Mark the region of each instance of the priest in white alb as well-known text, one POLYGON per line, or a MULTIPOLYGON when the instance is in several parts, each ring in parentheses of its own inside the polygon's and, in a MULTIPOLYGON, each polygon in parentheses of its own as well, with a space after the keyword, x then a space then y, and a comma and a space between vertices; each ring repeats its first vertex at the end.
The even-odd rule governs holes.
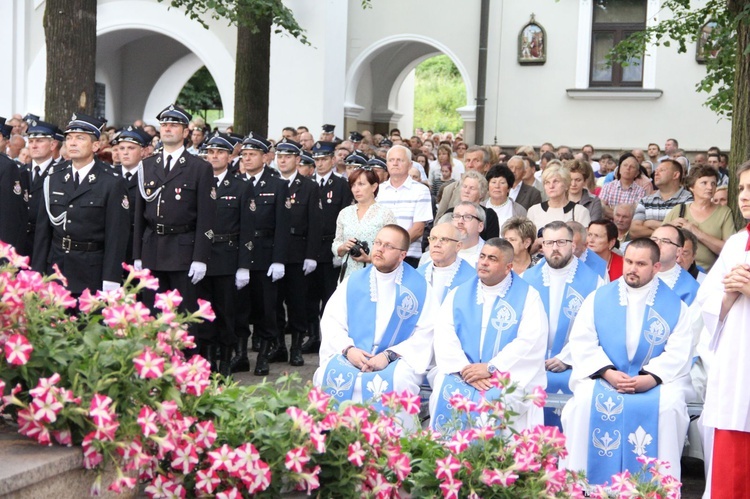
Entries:
MULTIPOLYGON (((573 253, 573 230, 562 221, 554 221, 547 224, 542 231, 542 249, 545 260, 525 271, 523 279, 540 292, 548 320, 549 329, 545 360, 548 394, 571 393, 569 387, 572 359, 568 338, 576 316, 585 298, 596 289, 604 284, 604 280, 593 270, 578 260, 573 253)), ((544 407, 544 425, 561 427, 560 410, 550 407, 544 407)))
MULTIPOLYGON (((727 240, 717 260, 701 285, 697 299, 702 309, 710 359, 704 407, 701 419, 708 436, 713 435, 713 441, 704 438, 704 449, 712 449, 711 470, 707 475, 707 485, 705 497, 720 499, 727 497, 750 497, 747 474, 750 469, 750 390, 747 385, 750 374, 750 225, 727 240)), ((745 219, 750 219, 750 160, 737 167, 739 209, 745 219)))
POLYGON ((450 223, 445 222, 434 226, 431 230, 428 239, 430 260, 426 263, 419 266, 418 272, 423 275, 430 285, 437 304, 441 303, 449 291, 467 280, 476 276, 476 272, 474 267, 458 256, 458 253, 462 247, 462 233, 450 223))
POLYGON ((449 400, 455 392, 477 402, 483 394, 489 400, 498 395, 498 388, 492 388, 489 378, 497 371, 510 373, 511 381, 518 384, 517 391, 506 396, 506 402, 513 411, 519 414, 510 424, 517 432, 543 423, 543 411, 523 396, 538 386, 546 387, 544 361, 547 339, 547 319, 539 293, 512 271, 514 247, 504 239, 492 238, 482 247, 477 264, 477 275, 450 292, 441 306, 435 322, 435 341, 434 346, 436 367, 429 372, 428 379, 433 390, 430 399, 430 426, 439 431, 449 431, 448 423, 454 418, 449 400))
MULTIPOLYGON (((340 401, 370 402, 378 404, 383 393, 406 390, 416 395, 431 358, 433 334, 433 302, 432 291, 422 275, 403 261, 409 248, 410 234, 398 225, 387 225, 378 232, 372 246, 372 264, 354 273, 338 287, 327 303, 321 322, 320 366, 314 374, 313 382, 340 401)), ((404 419, 403 424, 407 426, 412 422, 404 419)))
POLYGON ((560 464, 570 470, 585 470, 590 484, 611 483, 612 475, 628 469, 632 474, 643 466, 636 458, 641 455, 668 461, 671 467, 660 471, 680 479, 680 460, 689 420, 685 398, 692 388, 688 374, 691 362, 692 340, 687 307, 675 293, 656 276, 660 269, 658 245, 648 238, 637 238, 626 247, 622 277, 598 289, 586 298, 576 318, 569 341, 573 363, 570 387, 574 394, 563 409, 562 420, 569 456, 560 464))

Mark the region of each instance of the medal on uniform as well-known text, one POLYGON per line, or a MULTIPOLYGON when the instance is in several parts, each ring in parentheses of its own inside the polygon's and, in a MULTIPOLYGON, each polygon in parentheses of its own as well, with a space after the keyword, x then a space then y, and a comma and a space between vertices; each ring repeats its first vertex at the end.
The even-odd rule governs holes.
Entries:
POLYGON ((214 187, 211 188, 210 197, 215 200, 217 197, 216 188, 214 187))
POLYGON ((327 198, 326 202, 329 204, 333 203, 332 202, 332 191, 328 191, 326 195, 327 198))
POLYGON ((295 193, 291 195, 290 202, 291 204, 295 204, 296 202, 296 193, 295 193))
POLYGON ((181 198, 181 188, 175 188, 175 198, 176 200, 180 200, 181 198))
POLYGON ((249 209, 252 211, 256 211, 256 204, 254 199, 253 198, 250 202, 249 209))
POLYGON ((149 195, 151 194, 151 189, 146 189, 146 194, 149 195))
POLYGON ((20 186, 20 181, 15 181, 15 183, 13 189, 14 194, 19 195, 21 195, 22 191, 21 184, 20 186))

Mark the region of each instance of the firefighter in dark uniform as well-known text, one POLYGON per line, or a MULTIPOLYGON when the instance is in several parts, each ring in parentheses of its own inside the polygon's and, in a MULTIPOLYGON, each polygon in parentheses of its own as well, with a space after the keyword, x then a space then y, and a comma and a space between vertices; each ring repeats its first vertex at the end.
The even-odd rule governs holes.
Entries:
MULTIPOLYGON (((208 261, 211 255, 212 235, 216 212, 216 191, 214 187, 212 169, 208 163, 185 150, 184 141, 189 132, 188 125, 193 116, 177 106, 171 105, 156 116, 161 125, 160 133, 163 149, 157 154, 143 160, 138 172, 139 194, 136 204, 133 253, 135 269, 148 268, 159 281, 158 293, 173 289, 178 290, 182 297, 181 310, 192 312, 197 310, 197 283, 205 277, 208 261)), ((153 309, 155 295, 153 291, 144 290, 143 301, 153 309)))
POLYGON ((284 137, 276 146, 276 159, 282 180, 288 183, 291 208, 291 224, 290 231, 291 237, 284 277, 280 282, 278 310, 283 314, 285 302, 287 315, 287 328, 291 333, 292 338, 289 358, 287 351, 284 330, 280 330, 276 349, 269 354, 269 362, 286 362, 288 358, 292 366, 304 366, 301 348, 303 339, 307 330, 307 304, 308 275, 315 271, 320 250, 322 232, 322 205, 318 189, 315 183, 299 174, 297 169, 302 148, 300 144, 284 137))
POLYGON ((43 198, 42 191, 45 177, 55 168, 54 156, 59 146, 55 136, 61 131, 56 125, 32 119, 29 123, 29 128, 27 132, 28 146, 31 155, 32 161, 23 167, 22 176, 22 182, 28 192, 28 206, 25 244, 19 249, 22 253, 31 257, 33 250, 36 221, 43 198))
POLYGON ((312 178, 315 172, 315 160, 309 152, 303 150, 300 156, 299 164, 297 169, 299 174, 307 178, 312 178))
POLYGON ((142 129, 129 126, 127 128, 120 130, 113 141, 114 145, 119 151, 120 166, 119 170, 126 183, 127 189, 127 193, 130 204, 133 208, 130 212, 130 225, 129 242, 125 262, 131 265, 133 264, 133 237, 135 217, 135 207, 139 196, 138 185, 138 168, 141 163, 145 149, 150 142, 151 138, 149 134, 142 129))
POLYGON ((86 289, 110 291, 120 286, 128 236, 129 212, 132 208, 127 197, 125 183, 120 175, 107 164, 95 159, 101 130, 105 123, 101 120, 86 115, 74 115, 65 132, 67 150, 71 160, 55 169, 44 180, 42 205, 37 219, 32 268, 38 272, 51 273, 55 263, 68 281, 68 288, 74 296, 79 295, 86 289))
POLYGON ((316 172, 312 179, 318 188, 322 204, 322 237, 320 249, 317 258, 318 265, 315 271, 310 275, 307 304, 307 313, 309 337, 303 344, 302 353, 317 353, 320 345, 320 318, 327 301, 336 289, 339 270, 333 263, 333 254, 331 247, 335 236, 337 219, 340 211, 352 203, 353 197, 347 180, 333 173, 335 148, 335 144, 331 142, 318 142, 313 146, 312 154, 316 163, 316 172))
POLYGON ((211 258, 208 263, 207 275, 198 285, 198 293, 199 297, 211 302, 216 318, 213 322, 205 322, 196 327, 196 334, 204 348, 200 353, 209 361, 214 371, 218 371, 227 377, 230 373, 230 358, 237 340, 235 333, 236 312, 239 307, 237 289, 247 285, 249 278, 247 270, 238 273, 240 228, 240 208, 244 200, 249 199, 248 193, 249 180, 229 174, 230 155, 234 146, 234 139, 228 135, 216 132, 205 145, 208 160, 212 167, 217 196, 216 219, 213 230, 211 258), (219 358, 217 363, 216 354, 217 346, 219 350, 219 358))
POLYGON ((5 124, 5 118, 0 118, 0 240, 15 247, 18 252, 25 255, 30 254, 25 250, 26 242, 26 221, 28 217, 27 199, 28 195, 28 183, 23 180, 23 172, 12 159, 5 154, 7 143, 11 135, 13 126, 5 124))
POLYGON ((276 317, 278 282, 284 275, 290 241, 290 215, 291 203, 288 192, 288 185, 266 166, 263 159, 270 149, 270 141, 252 132, 243 142, 241 155, 242 161, 241 169, 248 178, 252 189, 248 200, 241 206, 240 269, 248 269, 250 281, 247 302, 241 297, 241 311, 251 308, 252 317, 238 317, 238 351, 231 364, 233 373, 248 369, 247 350, 249 331, 248 322, 253 323, 253 336, 260 339, 259 351, 254 374, 261 376, 269 374, 268 355, 275 347, 279 336, 276 317))

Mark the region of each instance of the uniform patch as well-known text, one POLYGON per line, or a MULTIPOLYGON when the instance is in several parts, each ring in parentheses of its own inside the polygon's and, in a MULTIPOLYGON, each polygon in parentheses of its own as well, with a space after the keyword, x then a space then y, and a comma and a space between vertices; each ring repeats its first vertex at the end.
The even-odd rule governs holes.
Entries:
POLYGON ((129 209, 130 206, 128 198, 126 194, 123 198, 122 202, 121 204, 124 209, 129 209))
POLYGON ((208 239, 213 240, 214 234, 214 232, 210 229, 209 231, 205 232, 205 234, 208 239))
POLYGON ((96 180, 96 176, 95 174, 91 174, 88 176, 88 180, 90 184, 96 180))
POLYGON ((216 189, 217 188, 213 187, 211 189, 210 197, 215 200, 217 197, 216 189))
POLYGON ((14 194, 19 195, 23 194, 22 193, 22 189, 20 183, 20 181, 15 181, 15 183, 13 189, 14 194))
POLYGON ((256 204, 254 199, 253 198, 250 202, 249 209, 252 211, 256 211, 256 204))
POLYGON ((248 250, 252 251, 254 246, 252 241, 247 242, 245 245, 248 250))
POLYGON ((64 178, 64 181, 67 182, 70 178, 71 177, 70 173, 67 173, 64 178))
POLYGON ((291 209, 291 202, 290 198, 287 198, 285 202, 285 206, 287 209, 291 209))
POLYGON ((184 164, 185 163, 185 159, 184 157, 180 157, 179 162, 180 164, 184 164))
POLYGON ((224 180, 224 186, 229 186, 230 183, 229 180, 224 180))

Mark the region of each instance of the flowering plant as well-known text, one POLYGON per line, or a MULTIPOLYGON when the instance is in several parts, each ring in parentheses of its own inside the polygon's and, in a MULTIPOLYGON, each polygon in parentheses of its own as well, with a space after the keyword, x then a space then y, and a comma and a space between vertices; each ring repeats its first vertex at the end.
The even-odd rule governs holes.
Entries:
MULTIPOLYGON (((211 375, 209 363, 198 355, 188 358, 182 353, 195 345, 186 327, 194 321, 214 319, 211 307, 204 301, 193 315, 177 312, 182 297, 172 291, 156 295, 156 317, 136 299, 136 293, 159 285, 149 273, 125 266, 129 274, 120 290, 84 294, 76 301, 65 288, 65 278, 58 272, 46 277, 28 270, 28 260, 4 243, 0 245, 0 319, 0 412, 16 420, 19 432, 43 444, 82 445, 85 467, 99 471, 91 490, 95 495, 104 486, 115 493, 135 488, 139 481, 145 483, 145 492, 151 497, 274 497, 295 490, 324 497, 581 497, 585 481, 574 473, 557 469, 558 460, 565 455, 564 438, 555 428, 541 427, 515 434, 508 427, 514 413, 505 408, 504 397, 476 403, 456 395, 451 402, 459 417, 469 422, 468 429, 442 435, 428 430, 405 436, 399 420, 418 417, 420 399, 408 393, 384 393, 377 407, 338 402, 320 389, 301 384, 296 376, 282 376, 276 382, 242 386, 211 375), (114 469, 114 481, 102 485, 102 469, 114 469)), ((508 376, 500 373, 493 378, 495 386, 508 393, 514 391, 508 376)), ((639 486, 632 476, 618 476, 620 491, 639 486)), ((654 475, 648 492, 666 491, 663 476, 654 475)), ((543 407, 545 394, 540 388, 525 397, 543 407)))

